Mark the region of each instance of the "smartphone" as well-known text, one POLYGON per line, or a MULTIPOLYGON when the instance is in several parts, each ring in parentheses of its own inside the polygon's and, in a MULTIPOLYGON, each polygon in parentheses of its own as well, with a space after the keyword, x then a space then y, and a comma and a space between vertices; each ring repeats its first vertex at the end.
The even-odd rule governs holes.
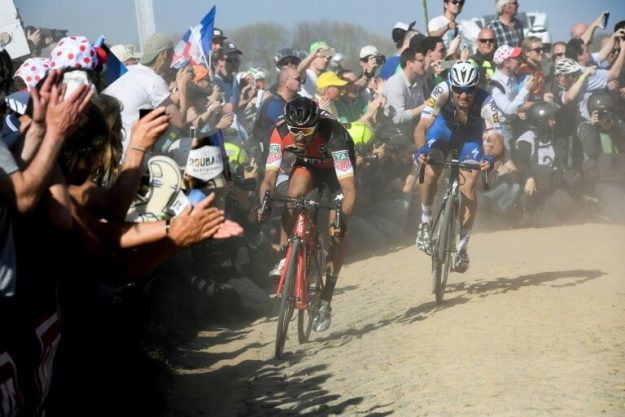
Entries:
POLYGON ((149 113, 153 111, 155 109, 151 108, 146 108, 148 109, 139 109, 139 117, 140 119, 147 115, 149 113))
POLYGON ((603 17, 602 23, 602 27, 600 28, 604 29, 607 27, 610 14, 610 12, 604 12, 603 17))
POLYGON ((222 105, 226 104, 225 97, 225 92, 220 92, 219 95, 219 101, 222 105))

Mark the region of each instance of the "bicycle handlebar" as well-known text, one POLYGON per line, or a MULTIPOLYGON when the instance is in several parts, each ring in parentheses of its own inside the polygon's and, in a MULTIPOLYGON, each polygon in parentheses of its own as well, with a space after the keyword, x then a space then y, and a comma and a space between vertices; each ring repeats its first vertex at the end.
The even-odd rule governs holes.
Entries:
MULTIPOLYGON (((461 162, 456 159, 450 159, 441 161, 431 160, 427 162, 444 168, 448 168, 453 166, 457 166, 461 169, 467 171, 477 170, 481 170, 481 166, 480 163, 472 162, 461 162)), ((419 183, 421 184, 424 182, 425 168, 426 163, 420 163, 417 174, 419 183)), ((481 171, 482 175, 482 181, 484 190, 488 191, 490 189, 487 171, 481 171)))
POLYGON ((316 200, 307 198, 303 196, 301 197, 277 196, 279 195, 272 196, 270 192, 266 191, 264 195, 260 210, 261 212, 265 212, 269 207, 270 201, 276 201, 288 203, 295 203, 295 208, 320 208, 332 210, 336 210, 336 215, 334 227, 340 229, 342 218, 342 196, 337 198, 336 203, 332 205, 330 204, 322 203, 316 200))

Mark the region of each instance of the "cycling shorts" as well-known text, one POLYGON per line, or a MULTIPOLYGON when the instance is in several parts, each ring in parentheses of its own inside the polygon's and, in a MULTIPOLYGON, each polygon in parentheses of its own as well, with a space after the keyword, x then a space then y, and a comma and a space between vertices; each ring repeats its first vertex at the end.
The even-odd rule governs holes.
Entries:
POLYGON ((446 119, 439 116, 428 130, 426 136, 426 144, 431 149, 437 149, 443 152, 446 158, 448 154, 452 140, 457 142, 460 148, 459 159, 461 162, 470 161, 481 161, 483 154, 482 142, 483 128, 481 125, 469 126, 466 127, 462 126, 455 130, 451 129, 446 119))

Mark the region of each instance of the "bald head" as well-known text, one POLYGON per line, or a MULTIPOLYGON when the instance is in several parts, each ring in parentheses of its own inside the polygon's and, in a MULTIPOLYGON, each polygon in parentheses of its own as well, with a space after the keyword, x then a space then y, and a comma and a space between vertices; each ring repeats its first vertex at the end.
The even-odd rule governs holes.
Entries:
POLYGON ((485 56, 490 56, 494 51, 496 47, 495 43, 496 41, 495 34, 493 30, 489 28, 483 28, 478 34, 478 41, 477 46, 480 53, 485 56))
POLYGON ((570 32, 571 38, 579 38, 585 33, 588 28, 588 25, 584 23, 580 22, 576 23, 571 27, 570 32))

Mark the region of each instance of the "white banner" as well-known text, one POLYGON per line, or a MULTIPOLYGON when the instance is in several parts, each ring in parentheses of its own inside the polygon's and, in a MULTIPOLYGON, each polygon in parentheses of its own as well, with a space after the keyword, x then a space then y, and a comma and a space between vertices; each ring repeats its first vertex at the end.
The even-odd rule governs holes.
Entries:
POLYGON ((208 181, 222 174, 224 169, 224 163, 222 157, 222 152, 220 147, 212 146, 205 146, 198 149, 190 150, 187 161, 185 173, 193 177, 204 181, 208 181))

